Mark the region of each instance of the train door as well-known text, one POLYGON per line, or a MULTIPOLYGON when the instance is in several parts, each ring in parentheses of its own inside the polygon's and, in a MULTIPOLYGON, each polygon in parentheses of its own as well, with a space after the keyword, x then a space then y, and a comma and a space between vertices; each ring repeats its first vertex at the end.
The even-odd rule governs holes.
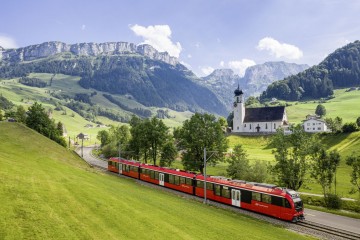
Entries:
POLYGON ((120 163, 118 164, 119 168, 119 174, 122 174, 122 163, 120 163))
POLYGON ((231 190, 232 198, 232 205, 234 206, 241 207, 241 203, 240 198, 241 200, 241 194, 240 190, 234 189, 231 190))
POLYGON ((163 173, 159 173, 159 185, 164 186, 164 174, 163 173))

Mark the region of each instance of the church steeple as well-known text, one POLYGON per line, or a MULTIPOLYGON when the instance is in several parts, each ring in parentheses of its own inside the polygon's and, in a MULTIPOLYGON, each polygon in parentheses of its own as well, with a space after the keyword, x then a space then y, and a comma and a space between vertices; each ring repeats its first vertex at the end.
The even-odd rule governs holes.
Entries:
POLYGON ((234 92, 234 104, 233 109, 234 113, 233 124, 233 131, 236 132, 242 132, 243 130, 243 125, 245 114, 245 110, 243 96, 243 92, 240 88, 238 83, 238 86, 236 90, 234 92))

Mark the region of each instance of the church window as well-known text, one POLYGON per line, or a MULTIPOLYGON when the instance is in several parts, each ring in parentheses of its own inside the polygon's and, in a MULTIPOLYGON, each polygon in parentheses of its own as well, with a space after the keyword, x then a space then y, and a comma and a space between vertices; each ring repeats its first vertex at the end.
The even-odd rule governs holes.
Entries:
POLYGON ((250 130, 251 128, 251 123, 249 126, 250 130))
POLYGON ((276 124, 274 122, 274 129, 276 129, 276 124))
POLYGON ((237 102, 239 102, 239 97, 237 97, 237 102))
POLYGON ((246 124, 244 124, 244 127, 246 127, 246 124))
POLYGON ((268 129, 268 126, 266 122, 265 129, 268 129))
POLYGON ((238 125, 237 130, 239 130, 239 126, 238 125))

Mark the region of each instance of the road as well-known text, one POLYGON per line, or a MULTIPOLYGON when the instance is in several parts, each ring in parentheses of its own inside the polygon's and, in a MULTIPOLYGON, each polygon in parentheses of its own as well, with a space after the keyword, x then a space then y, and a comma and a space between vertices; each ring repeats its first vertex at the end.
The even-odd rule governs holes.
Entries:
POLYGON ((360 234, 360 219, 356 219, 337 215, 310 209, 305 209, 305 219, 312 222, 318 223, 335 228, 341 229, 360 234))
POLYGON ((93 166, 98 166, 102 168, 107 168, 107 161, 105 161, 93 156, 92 154, 92 150, 95 148, 92 146, 88 146, 90 147, 83 147, 83 156, 81 156, 81 147, 79 147, 75 150, 79 156, 83 158, 86 162, 93 166))

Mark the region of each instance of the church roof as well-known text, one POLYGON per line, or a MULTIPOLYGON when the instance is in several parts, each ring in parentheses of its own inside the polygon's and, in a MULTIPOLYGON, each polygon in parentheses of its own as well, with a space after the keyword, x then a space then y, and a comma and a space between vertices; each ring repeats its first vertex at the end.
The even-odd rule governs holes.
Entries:
POLYGON ((285 106, 275 106, 277 107, 272 107, 252 108, 246 108, 245 110, 245 114, 244 123, 251 122, 263 122, 278 121, 282 121, 285 110, 285 106))

